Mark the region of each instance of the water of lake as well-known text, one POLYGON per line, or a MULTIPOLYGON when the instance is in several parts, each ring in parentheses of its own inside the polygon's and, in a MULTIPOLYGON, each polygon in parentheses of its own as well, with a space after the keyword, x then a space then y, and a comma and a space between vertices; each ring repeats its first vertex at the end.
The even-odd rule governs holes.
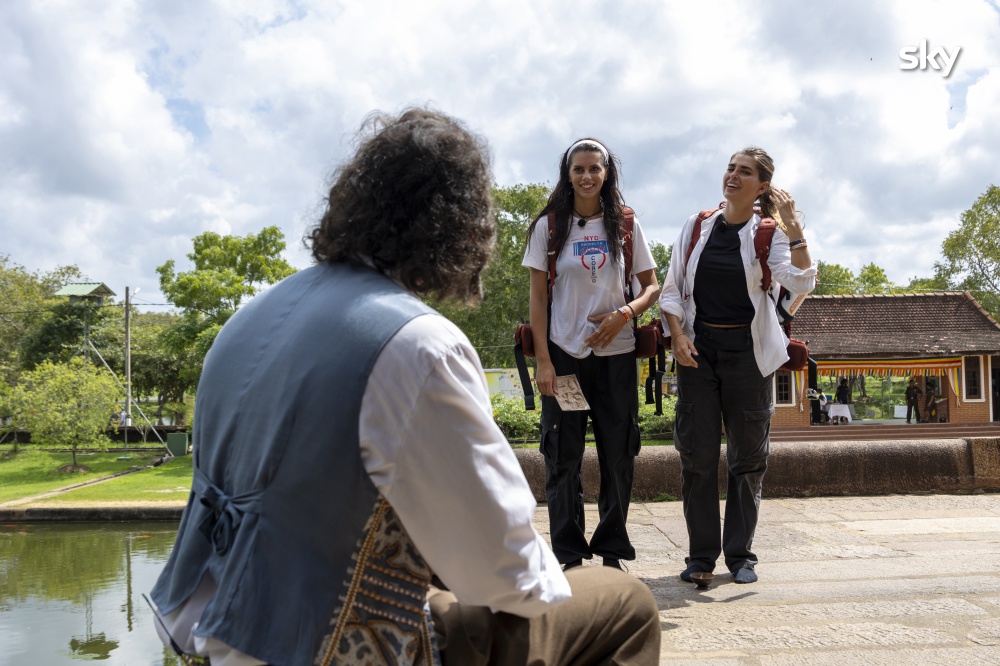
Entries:
POLYGON ((177 524, 172 522, 144 523, 24 523, 0 525, 0 665, 56 666, 98 659, 110 665, 135 666, 180 666, 179 660, 158 640, 153 623, 153 614, 141 595, 149 592, 166 561, 176 534, 177 524))

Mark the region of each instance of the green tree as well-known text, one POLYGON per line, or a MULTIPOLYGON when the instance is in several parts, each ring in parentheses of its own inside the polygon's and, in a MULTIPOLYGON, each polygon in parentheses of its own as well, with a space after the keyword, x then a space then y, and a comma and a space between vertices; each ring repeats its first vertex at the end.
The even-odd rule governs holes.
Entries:
POLYGON ((70 446, 73 453, 73 468, 77 469, 77 449, 82 446, 97 446, 104 451, 108 440, 105 433, 111 417, 116 412, 123 394, 117 382, 106 370, 97 368, 76 356, 69 363, 57 364, 47 361, 21 376, 21 382, 14 390, 12 409, 16 423, 31 433, 32 442, 52 446, 70 446))
POLYGON ((902 291, 912 292, 945 291, 949 289, 948 281, 945 277, 941 275, 940 267, 940 263, 935 262, 935 274, 931 277, 922 278, 914 276, 902 291))
POLYGON ((165 411, 171 410, 174 425, 186 421, 187 413, 184 404, 184 395, 195 388, 187 368, 199 366, 201 359, 194 357, 190 349, 178 350, 165 342, 165 337, 179 317, 166 313, 141 313, 133 317, 131 356, 132 368, 133 396, 137 398, 156 398, 156 412, 152 415, 157 424, 162 424, 165 411))
POLYGON ((0 381, 15 382, 21 363, 18 356, 18 351, 24 337, 32 332, 49 313, 47 300, 65 283, 71 281, 81 281, 83 277, 76 266, 64 266, 45 274, 39 274, 11 261, 8 255, 0 255, 0 381))
POLYGON ((107 304, 102 306, 84 301, 72 302, 64 297, 48 301, 47 311, 39 322, 22 337, 19 348, 20 364, 23 369, 31 370, 44 361, 64 363, 82 350, 85 354, 89 354, 89 349, 84 348, 84 342, 87 337, 93 337, 106 319, 114 316, 114 308, 107 304))
POLYGON ((204 357, 222 326, 237 309, 265 285, 273 284, 294 273, 295 269, 280 256, 286 246, 283 235, 277 226, 263 228, 258 234, 249 234, 243 237, 206 232, 193 238, 193 252, 187 255, 194 266, 192 270, 176 273, 174 260, 169 260, 157 268, 161 290, 169 301, 182 310, 182 315, 163 336, 163 340, 179 355, 189 357, 195 363, 183 370, 189 384, 197 383, 204 357))
MULTIPOLYGON (((652 254, 656 268, 657 279, 660 287, 662 289, 672 256, 673 245, 667 246, 658 241, 650 241, 648 245, 652 254)), ((659 309, 657 300, 652 306, 645 315, 640 318, 640 323, 645 323, 659 317, 659 309)))
POLYGON ((857 279, 849 268, 836 264, 827 263, 820 260, 817 265, 818 273, 818 282, 812 294, 817 295, 840 295, 857 293, 858 286, 857 279))
MULTIPOLYGON (((184 347, 177 349, 166 341, 165 336, 180 319, 179 314, 133 311, 131 318, 131 374, 133 399, 138 401, 154 397, 156 404, 155 412, 145 414, 161 426, 165 411, 171 411, 174 425, 186 422, 185 395, 194 388, 187 368, 197 366, 200 361, 192 356, 191 349, 184 347)), ((123 311, 116 316, 107 318, 95 335, 95 345, 121 382, 125 383, 125 336, 123 311)), ((142 425, 141 417, 133 410, 134 415, 133 424, 142 425)))
POLYGON ((857 281, 859 294, 881 294, 890 293, 896 289, 895 285, 889 280, 884 270, 873 263, 871 263, 862 267, 858 275, 857 281))
POLYGON ((673 245, 667 246, 656 240, 648 242, 648 246, 652 254, 656 268, 657 278, 661 285, 671 260, 672 256, 673 245))
POLYGON ((5 381, 0 380, 0 444, 5 443, 9 436, 13 441, 13 450, 16 454, 18 447, 16 433, 16 425, 13 419, 14 414, 12 400, 14 391, 13 387, 5 381))
POLYGON ((509 187, 495 187, 492 192, 496 214, 497 235, 494 256, 483 274, 483 300, 477 308, 469 308, 451 303, 435 303, 436 308, 463 330, 479 353, 484 367, 513 367, 513 335, 517 325, 528 320, 529 270, 521 266, 529 225, 548 200, 549 188, 541 184, 520 184, 509 187))
POLYGON ((951 289, 970 291, 987 311, 996 317, 1000 314, 1000 187, 991 185, 962 216, 959 228, 949 233, 942 245, 943 260, 938 267, 937 276, 946 280, 951 289))

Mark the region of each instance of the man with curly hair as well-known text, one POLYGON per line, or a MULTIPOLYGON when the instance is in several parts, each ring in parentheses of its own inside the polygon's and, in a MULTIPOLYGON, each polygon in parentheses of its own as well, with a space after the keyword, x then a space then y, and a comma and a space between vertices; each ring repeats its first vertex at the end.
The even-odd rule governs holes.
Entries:
POLYGON ((276 285, 237 312, 221 331, 204 363, 194 427, 194 481, 174 550, 152 593, 160 637, 188 662, 235 666, 266 664, 412 664, 543 663, 658 663, 660 635, 657 607, 647 587, 621 571, 589 566, 563 575, 551 550, 532 526, 535 501, 510 447, 493 421, 485 378, 476 352, 462 332, 420 299, 427 297, 477 302, 493 241, 489 157, 485 142, 445 115, 417 107, 397 116, 371 115, 355 155, 335 173, 324 216, 307 239, 317 263, 276 285))

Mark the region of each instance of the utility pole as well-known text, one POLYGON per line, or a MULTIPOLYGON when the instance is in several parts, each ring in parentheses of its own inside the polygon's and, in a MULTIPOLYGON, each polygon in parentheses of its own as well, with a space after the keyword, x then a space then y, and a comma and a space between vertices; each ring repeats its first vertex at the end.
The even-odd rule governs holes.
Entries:
POLYGON ((131 370, 131 335, 130 331, 131 315, 130 288, 126 286, 125 295, 125 372, 126 376, 125 381, 126 389, 125 426, 131 426, 132 393, 131 370))

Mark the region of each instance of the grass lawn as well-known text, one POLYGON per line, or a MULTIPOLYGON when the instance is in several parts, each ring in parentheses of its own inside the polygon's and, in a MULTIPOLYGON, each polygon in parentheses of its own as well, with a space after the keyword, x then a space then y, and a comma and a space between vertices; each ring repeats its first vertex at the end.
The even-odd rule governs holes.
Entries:
MULTIPOLYGON (((161 454, 148 452, 130 454, 131 460, 118 460, 122 453, 77 452, 77 464, 87 467, 85 471, 68 472, 59 470, 72 464, 72 454, 47 452, 22 446, 16 455, 10 447, 0 447, 0 503, 40 494, 87 481, 109 476, 137 466, 145 466, 161 454)), ((151 500, 186 499, 192 476, 191 456, 181 456, 157 468, 147 469, 100 484, 68 492, 51 501, 147 501, 151 500), (176 492, 179 486, 185 486, 184 492, 176 492)))
MULTIPOLYGON (((144 467, 162 454, 158 452, 130 452, 130 460, 118 460, 122 453, 77 452, 77 464, 87 467, 85 471, 67 472, 60 469, 72 465, 72 454, 47 452, 22 446, 16 455, 10 447, 0 447, 0 503, 40 494, 84 482, 110 476, 138 466, 144 467)), ((100 483, 72 490, 39 501, 39 503, 91 502, 138 502, 187 500, 190 491, 192 476, 192 456, 179 456, 158 467, 145 469, 100 483)), ((642 440, 643 446, 674 445, 671 439, 651 440, 642 440)), ((512 444, 514 448, 538 448, 537 441, 523 444, 512 444)), ((594 441, 589 441, 586 446, 594 447, 594 441)))
POLYGON ((73 490, 39 502, 115 502, 186 501, 190 493, 192 478, 192 455, 176 457, 158 467, 145 469, 101 483, 73 490))

